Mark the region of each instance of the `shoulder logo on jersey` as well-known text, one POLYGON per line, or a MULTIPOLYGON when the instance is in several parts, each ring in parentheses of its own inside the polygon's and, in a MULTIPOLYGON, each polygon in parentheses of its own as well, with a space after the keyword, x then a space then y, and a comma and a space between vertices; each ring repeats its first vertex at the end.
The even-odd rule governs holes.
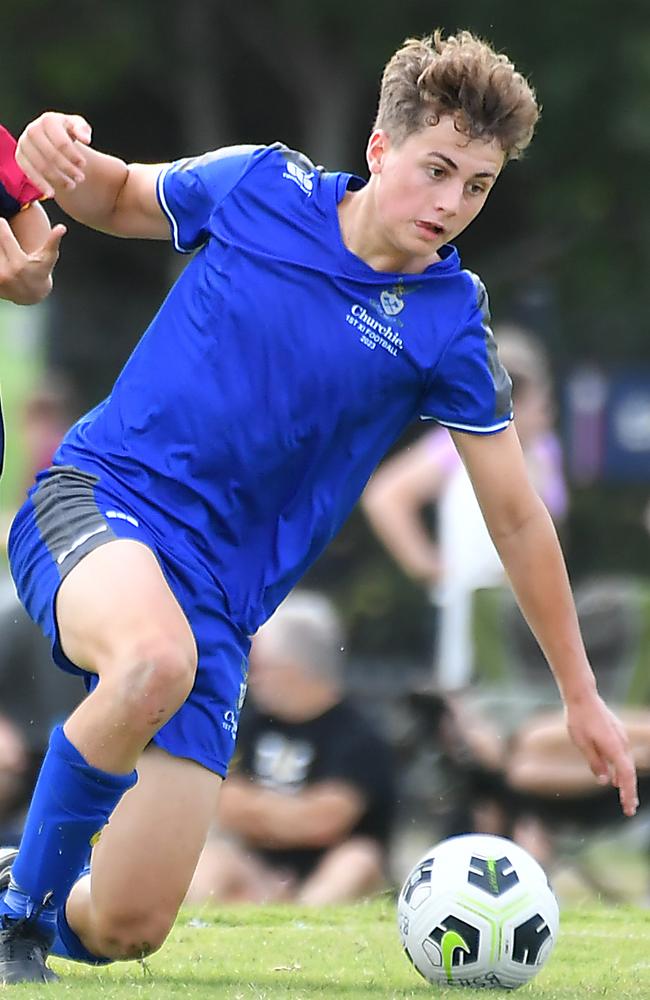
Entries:
POLYGON ((291 160, 287 160, 285 168, 283 172, 283 178, 293 181, 308 197, 312 194, 314 186, 313 176, 314 177, 315 170, 306 170, 291 160))

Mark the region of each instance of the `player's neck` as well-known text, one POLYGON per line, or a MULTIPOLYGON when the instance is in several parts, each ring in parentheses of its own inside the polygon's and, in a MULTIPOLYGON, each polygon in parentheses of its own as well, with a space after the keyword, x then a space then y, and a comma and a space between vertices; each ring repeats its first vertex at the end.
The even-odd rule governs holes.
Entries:
POLYGON ((435 251, 428 257, 414 256, 391 243, 378 221, 378 217, 374 206, 372 185, 369 184, 357 191, 348 191, 338 206, 338 215, 341 237, 346 248, 375 271, 387 273, 420 273, 441 258, 435 251))

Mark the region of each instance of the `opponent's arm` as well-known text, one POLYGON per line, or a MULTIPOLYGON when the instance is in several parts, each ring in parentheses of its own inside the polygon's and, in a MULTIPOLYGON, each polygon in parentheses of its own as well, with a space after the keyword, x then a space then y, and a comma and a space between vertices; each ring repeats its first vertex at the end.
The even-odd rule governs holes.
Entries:
POLYGON ((41 205, 35 202, 8 220, 0 218, 0 297, 20 305, 35 304, 45 298, 52 289, 52 273, 58 258, 60 242, 67 229, 61 224, 52 229, 47 216, 41 205))
POLYGON ((169 225, 157 201, 156 184, 161 165, 126 164, 123 160, 90 148, 91 127, 81 116, 47 112, 28 125, 18 140, 16 160, 31 181, 48 196, 54 197, 63 210, 73 218, 92 228, 118 236, 163 239, 170 239, 169 225))
POLYGON ((565 705, 567 725, 573 741, 585 756, 593 772, 602 783, 610 781, 618 787, 623 812, 633 816, 638 805, 635 767, 624 728, 598 695, 595 679, 585 652, 564 561, 550 515, 530 484, 514 426, 499 434, 482 436, 454 432, 454 440, 468 471, 492 538, 507 572, 519 604, 552 669, 565 705))

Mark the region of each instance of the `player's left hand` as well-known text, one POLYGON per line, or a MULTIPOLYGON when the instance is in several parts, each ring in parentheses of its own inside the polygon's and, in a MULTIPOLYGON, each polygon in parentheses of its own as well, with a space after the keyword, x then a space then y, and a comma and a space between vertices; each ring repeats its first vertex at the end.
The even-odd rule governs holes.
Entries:
POLYGON ((638 806, 638 798, 636 768, 624 726, 598 695, 594 693, 588 697, 567 703, 565 707, 567 727, 572 740, 585 757, 593 773, 602 785, 610 783, 618 789, 621 808, 626 816, 634 816, 638 806))

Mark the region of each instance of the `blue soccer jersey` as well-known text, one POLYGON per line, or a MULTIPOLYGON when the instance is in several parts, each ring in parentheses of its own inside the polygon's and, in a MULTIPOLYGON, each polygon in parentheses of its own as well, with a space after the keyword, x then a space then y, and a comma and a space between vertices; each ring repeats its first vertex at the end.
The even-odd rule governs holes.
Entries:
POLYGON ((511 419, 510 382, 498 359, 489 327, 485 292, 478 278, 462 269, 455 248, 444 247, 439 261, 419 275, 378 273, 345 248, 339 227, 337 207, 347 190, 365 183, 351 174, 322 172, 301 155, 276 144, 268 147, 236 147, 169 165, 160 172, 157 195, 170 224, 176 250, 193 255, 119 376, 110 397, 72 427, 54 461, 98 474, 104 488, 131 502, 162 550, 201 567, 223 590, 233 621, 250 634, 259 627, 338 531, 378 462, 410 422, 419 415, 467 432, 489 434, 504 428, 511 419))

